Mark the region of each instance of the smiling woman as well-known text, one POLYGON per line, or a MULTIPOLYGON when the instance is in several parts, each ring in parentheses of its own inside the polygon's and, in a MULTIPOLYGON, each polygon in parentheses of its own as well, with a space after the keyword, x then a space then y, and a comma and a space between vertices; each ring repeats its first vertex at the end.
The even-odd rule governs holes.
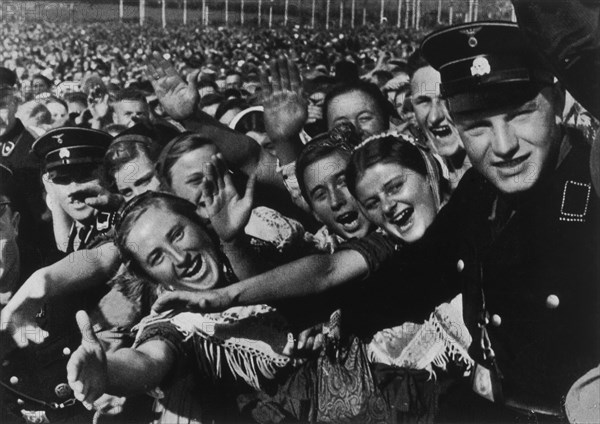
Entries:
POLYGON ((150 193, 138 197, 125 207, 117 227, 116 243, 125 262, 137 273, 171 290, 191 290, 215 288, 225 275, 227 260, 215 247, 215 240, 201 224, 192 204, 180 198, 165 194, 150 193), (160 226, 155 225, 160 222, 160 226), (225 268, 221 268, 222 263, 225 268))

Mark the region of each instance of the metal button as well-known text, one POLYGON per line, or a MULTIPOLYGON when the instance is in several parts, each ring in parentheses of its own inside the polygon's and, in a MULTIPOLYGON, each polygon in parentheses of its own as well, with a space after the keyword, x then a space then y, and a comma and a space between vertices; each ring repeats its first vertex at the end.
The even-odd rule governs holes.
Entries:
POLYGON ((502 321, 501 317, 499 315, 495 314, 491 316, 491 324, 496 327, 498 327, 501 325, 502 321))
POLYGON ((458 272, 462 272, 464 270, 465 264, 463 260, 461 259, 459 259, 456 266, 458 272))
POLYGON ((25 403, 23 399, 17 399, 18 406, 19 405, 24 405, 24 403, 25 403))
POLYGON ((556 309, 559 305, 560 304, 560 300, 557 295, 552 294, 548 296, 546 300, 546 307, 550 309, 556 309))
POLYGON ((12 376, 10 379, 10 383, 13 385, 14 385, 18 384, 19 380, 16 376, 12 376))
POLYGON ((62 352, 64 356, 69 356, 71 354, 71 350, 67 347, 65 347, 62 352))
POLYGON ((72 395, 73 392, 67 383, 61 383, 56 386, 54 390, 56 395, 60 398, 66 398, 72 395))

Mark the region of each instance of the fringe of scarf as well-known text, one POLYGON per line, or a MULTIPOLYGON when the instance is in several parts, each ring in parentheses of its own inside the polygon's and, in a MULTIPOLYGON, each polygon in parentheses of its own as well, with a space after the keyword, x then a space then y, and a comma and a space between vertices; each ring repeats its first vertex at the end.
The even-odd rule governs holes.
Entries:
MULTIPOLYGON (((247 384, 256 389, 261 390, 261 378, 271 380, 275 378, 278 371, 293 362, 290 358, 276 352, 266 341, 233 337, 221 339, 214 336, 216 326, 224 326, 241 318, 258 317, 273 310, 269 307, 235 311, 238 313, 224 315, 214 314, 180 313, 174 316, 163 314, 140 326, 138 334, 142 334, 143 326, 167 322, 175 326, 178 331, 184 335, 186 341, 193 337, 197 337, 194 341, 203 354, 210 369, 202 371, 221 378, 223 366, 227 366, 234 377, 243 379, 247 384)), ((269 325, 266 317, 265 325, 269 325)))

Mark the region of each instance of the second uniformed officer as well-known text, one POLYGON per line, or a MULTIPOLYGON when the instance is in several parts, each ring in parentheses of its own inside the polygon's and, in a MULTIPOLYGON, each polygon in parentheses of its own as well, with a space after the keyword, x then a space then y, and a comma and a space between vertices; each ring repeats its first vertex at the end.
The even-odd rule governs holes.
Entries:
POLYGON ((85 200, 93 198, 106 191, 102 185, 102 174, 101 167, 104 155, 113 138, 107 133, 93 129, 64 127, 49 131, 34 143, 33 150, 41 160, 50 203, 55 202, 52 207, 55 238, 60 249, 68 253, 89 247, 110 230, 113 214, 108 212, 102 212, 87 204, 85 200))

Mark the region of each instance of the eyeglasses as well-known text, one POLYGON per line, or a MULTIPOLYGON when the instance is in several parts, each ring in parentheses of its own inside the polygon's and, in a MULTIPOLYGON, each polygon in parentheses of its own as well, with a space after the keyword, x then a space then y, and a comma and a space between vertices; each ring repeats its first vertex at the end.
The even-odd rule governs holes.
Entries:
POLYGON ((0 202, 0 218, 4 216, 5 212, 8 210, 8 206, 12 205, 10 204, 12 203, 7 201, 5 202, 0 202))

